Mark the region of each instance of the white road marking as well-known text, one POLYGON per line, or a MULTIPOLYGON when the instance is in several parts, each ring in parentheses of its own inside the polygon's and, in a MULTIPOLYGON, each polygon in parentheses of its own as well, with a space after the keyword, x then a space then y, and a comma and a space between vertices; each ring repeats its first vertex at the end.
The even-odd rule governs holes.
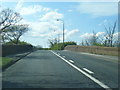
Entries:
POLYGON ((74 61, 73 60, 69 60, 69 62, 74 63, 74 61))
POLYGON ((59 52, 58 55, 60 55, 59 52))
POLYGON ((64 56, 63 56, 64 58, 66 57, 64 56))
POLYGON ((91 74, 93 74, 95 73, 91 71, 86 68, 83 68, 84 70, 91 74))
POLYGON ((107 90, 110 89, 108 90, 112 90, 112 89, 103 83, 101 82, 97 79, 85 72, 81 69, 71 63, 62 57, 57 54, 51 50, 50 49, 51 52, 60 58, 67 63, 80 72, 86 76, 99 85, 103 88, 107 90))

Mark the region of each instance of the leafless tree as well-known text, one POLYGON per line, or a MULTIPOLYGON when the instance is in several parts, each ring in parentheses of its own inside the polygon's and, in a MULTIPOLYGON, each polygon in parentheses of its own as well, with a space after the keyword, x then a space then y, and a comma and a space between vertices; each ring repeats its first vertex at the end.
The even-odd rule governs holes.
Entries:
POLYGON ((50 45, 51 48, 54 44, 57 44, 58 40, 57 42, 57 38, 53 38, 55 39, 48 39, 48 42, 50 45))
POLYGON ((91 46, 96 45, 98 42, 98 37, 94 31, 93 30, 93 35, 90 37, 89 42, 91 46))
POLYGON ((83 42, 82 40, 82 45, 89 46, 93 46, 97 44, 98 42, 98 37, 94 31, 93 32, 91 35, 91 37, 90 35, 88 39, 87 37, 83 42))
POLYGON ((6 37, 6 33, 4 29, 4 32, 1 33, 1 39, 0 37, 1 43, 2 44, 3 44, 9 39, 6 37))
POLYGON ((108 25, 110 26, 108 28, 104 25, 106 32, 105 36, 104 34, 105 39, 104 42, 105 46, 112 47, 113 45, 113 36, 115 32, 117 23, 117 21, 116 21, 113 26, 108 25))
POLYGON ((0 12, 0 33, 1 35, 2 31, 3 33, 6 28, 11 26, 14 25, 19 22, 22 18, 21 18, 19 13, 15 12, 11 9, 7 8, 9 9, 5 9, 0 12))
POLYGON ((22 35, 26 32, 28 31, 28 25, 24 24, 25 25, 18 25, 10 26, 8 29, 10 30, 6 32, 6 38, 12 42, 14 43, 12 44, 19 44, 19 40, 22 35))

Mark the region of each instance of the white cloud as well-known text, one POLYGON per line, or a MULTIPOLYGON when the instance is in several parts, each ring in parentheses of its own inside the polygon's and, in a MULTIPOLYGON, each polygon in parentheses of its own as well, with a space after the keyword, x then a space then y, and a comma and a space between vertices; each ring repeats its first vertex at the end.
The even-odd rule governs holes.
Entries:
MULTIPOLYGON (((65 41, 70 40, 70 38, 76 35, 76 33, 77 33, 81 30, 77 29, 73 29, 71 30, 65 29, 64 32, 65 37, 65 41)), ((59 30, 61 31, 57 31, 59 32, 59 35, 61 35, 59 39, 62 40, 63 40, 63 31, 59 30)))
MULTIPOLYGON (((61 30, 61 22, 57 22, 56 19, 62 19, 63 18, 63 14, 57 12, 57 9, 55 9, 55 10, 44 13, 42 14, 44 15, 40 16, 40 18, 36 21, 30 21, 22 20, 21 23, 28 24, 30 25, 28 26, 32 29, 25 35, 29 36, 34 37, 48 37, 56 35, 58 33, 62 33, 60 32, 61 30)), ((32 9, 33 11, 34 12, 30 11, 32 13, 34 13, 38 10, 36 9, 36 11, 32 9)), ((40 6, 35 6, 35 8, 38 8, 36 7, 40 8, 40 6)), ((30 8, 29 9, 32 7, 30 6, 29 5, 30 8)), ((30 14, 29 12, 28 14, 30 14)))
POLYGON ((49 22, 42 22, 36 21, 32 22, 23 20, 20 22, 24 24, 29 24, 29 26, 30 30, 26 33, 26 36, 37 37, 47 37, 52 36, 57 34, 59 30, 59 34, 60 32, 59 26, 56 26, 49 22), (55 32, 55 30, 56 30, 56 31, 55 32))
POLYGON ((17 4, 15 10, 17 11, 22 15, 28 15, 35 14, 41 12, 47 12, 51 10, 50 8, 47 8, 40 5, 31 5, 24 7, 23 8, 24 0, 20 0, 17 4))
POLYGON ((119 35, 120 37, 120 32, 116 32, 118 33, 114 33, 113 36, 115 39, 117 36, 117 39, 119 35))
POLYGON ((27 35, 32 36, 42 36, 40 35, 48 32, 50 32, 51 28, 50 30, 51 26, 51 23, 47 22, 39 22, 37 21, 31 22, 23 20, 22 19, 21 23, 28 24, 29 24, 29 28, 31 28, 28 32, 29 34, 27 35))
MULTIPOLYGON (((59 34, 59 38, 62 42, 63 38, 63 35, 62 37, 63 33, 63 30, 60 29, 62 28, 58 26, 54 26, 53 23, 47 22, 36 22, 38 21, 34 22, 31 22, 23 20, 22 19, 22 23, 29 24, 30 29, 31 28, 24 36, 25 38, 26 36, 29 37, 27 36, 31 37, 36 38, 34 37, 39 38, 37 37, 42 38, 48 38, 46 39, 51 38, 58 38, 58 34, 59 34)), ((69 40, 69 38, 76 35, 77 32, 78 34, 79 30, 77 29, 73 29, 71 30, 65 29, 65 33, 64 31, 65 35, 65 40, 69 40)))
POLYGON ((77 29, 72 29, 74 30, 69 30, 71 31, 67 30, 65 37, 66 35, 66 38, 68 38, 72 36, 73 35, 74 35, 80 31, 77 29))
POLYGON ((93 34, 91 33, 86 33, 82 35, 79 37, 85 38, 89 38, 93 36, 93 34))
MULTIPOLYGON (((53 10, 49 8, 41 6, 42 5, 35 5, 23 6, 23 2, 24 4, 23 0, 21 0, 21 2, 20 0, 16 6, 16 10, 20 12, 21 15, 30 15, 34 14, 38 16, 35 17, 40 17, 35 21, 31 21, 23 19, 20 23, 25 24, 29 24, 29 26, 30 30, 22 36, 22 40, 29 40, 29 38, 33 38, 31 39, 34 40, 34 38, 39 38, 41 42, 43 38, 46 42, 50 37, 53 38, 58 38, 58 33, 59 35, 60 40, 62 40, 63 39, 62 34, 63 36, 62 26, 62 22, 59 22, 55 20, 58 19, 62 19, 63 21, 64 16, 63 14, 58 12, 58 9, 55 9, 53 10), (41 16, 37 13, 42 13, 41 16)), ((68 38, 72 36, 75 36, 76 33, 80 31, 77 29, 69 30, 65 29, 65 40, 69 40, 68 38)), ((32 42, 36 43, 38 42, 33 41, 28 41, 32 43, 32 42)))
POLYGON ((57 19, 62 19, 63 18, 63 14, 59 13, 55 11, 50 11, 52 12, 49 12, 44 15, 43 16, 40 20, 45 21, 53 21, 57 19))
POLYGON ((97 38, 98 37, 106 33, 104 32, 99 32, 97 33, 96 34, 97 38))
POLYGON ((95 17, 104 16, 109 16, 116 15, 118 12, 118 5, 117 4, 119 3, 115 2, 117 3, 113 3, 99 2, 100 3, 96 2, 97 3, 93 2, 95 3, 91 2, 87 2, 83 3, 79 3, 81 4, 77 7, 77 9, 80 13, 84 13, 89 14, 95 17))
MULTIPOLYGON (((91 33, 86 33, 84 34, 83 34, 79 37, 84 38, 90 38, 95 34, 91 33)), ((104 32, 99 32, 97 33, 96 34, 97 38, 98 37, 106 33, 104 32)))

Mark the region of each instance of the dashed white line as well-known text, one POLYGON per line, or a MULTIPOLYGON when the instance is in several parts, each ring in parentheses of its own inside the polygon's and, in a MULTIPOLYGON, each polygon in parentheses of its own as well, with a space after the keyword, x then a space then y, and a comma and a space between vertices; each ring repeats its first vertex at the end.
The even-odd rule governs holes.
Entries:
POLYGON ((63 56, 64 58, 66 57, 64 56, 63 56))
POLYGON ((83 68, 84 70, 91 74, 93 74, 95 73, 91 71, 86 68, 83 68))
POLYGON ((69 62, 74 63, 74 61, 73 60, 69 60, 69 62))
POLYGON ((93 81, 99 85, 103 88, 107 90, 110 89, 108 90, 112 90, 112 89, 103 83, 101 82, 97 79, 85 72, 81 69, 76 66, 65 59, 57 54, 51 50, 50 49, 51 52, 60 58, 71 66, 77 70, 81 73, 83 74, 93 81))

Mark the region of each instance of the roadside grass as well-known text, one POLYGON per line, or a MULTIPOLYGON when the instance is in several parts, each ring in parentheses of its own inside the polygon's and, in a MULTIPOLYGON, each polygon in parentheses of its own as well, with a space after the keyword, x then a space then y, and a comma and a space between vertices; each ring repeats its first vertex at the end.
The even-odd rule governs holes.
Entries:
POLYGON ((12 58, 0 57, 0 67, 2 67, 10 63, 13 59, 12 58))

